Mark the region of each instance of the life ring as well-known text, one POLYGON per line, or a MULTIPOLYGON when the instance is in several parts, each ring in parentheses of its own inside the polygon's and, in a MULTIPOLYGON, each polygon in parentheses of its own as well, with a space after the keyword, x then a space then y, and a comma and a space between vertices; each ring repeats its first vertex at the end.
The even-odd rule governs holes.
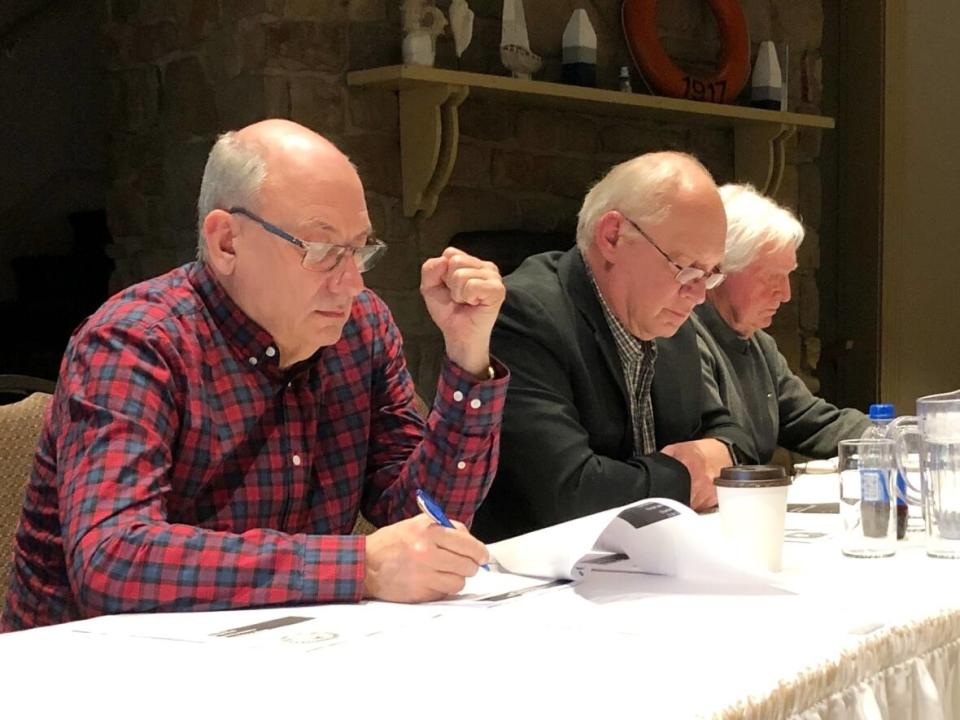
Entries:
POLYGON ((732 102, 744 87, 750 75, 750 46, 747 25, 739 0, 707 0, 718 23, 722 46, 721 58, 716 73, 708 78, 695 77, 678 68, 664 50, 656 31, 656 0, 624 0, 621 7, 621 19, 627 45, 635 65, 645 81, 654 91, 666 96, 720 103, 732 102))

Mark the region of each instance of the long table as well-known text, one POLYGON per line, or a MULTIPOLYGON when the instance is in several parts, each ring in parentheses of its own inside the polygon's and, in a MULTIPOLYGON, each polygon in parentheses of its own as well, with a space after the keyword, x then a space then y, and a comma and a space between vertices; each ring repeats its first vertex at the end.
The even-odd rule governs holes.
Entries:
POLYGON ((594 577, 586 584, 538 588, 501 602, 468 602, 411 606, 383 603, 262 609, 228 612, 107 617, 0 636, 0 679, 8 708, 23 708, 39 718, 94 713, 102 718, 201 717, 261 718, 363 715, 471 717, 597 716, 652 718, 886 718, 927 720, 960 716, 960 564, 926 557, 919 539, 904 541, 895 557, 870 560, 844 558, 831 534, 839 522, 838 515, 789 514, 781 587, 725 589, 659 576, 594 577), (262 622, 275 627, 254 632, 262 622))

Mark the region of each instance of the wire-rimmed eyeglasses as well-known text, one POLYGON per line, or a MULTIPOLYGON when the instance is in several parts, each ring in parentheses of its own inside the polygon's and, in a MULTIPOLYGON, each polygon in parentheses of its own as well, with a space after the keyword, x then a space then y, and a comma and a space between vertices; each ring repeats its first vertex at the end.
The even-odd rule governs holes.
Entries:
POLYGON ((306 242, 287 232, 243 207, 233 207, 228 210, 229 213, 243 215, 257 223, 267 231, 287 241, 303 251, 302 264, 305 269, 312 272, 328 272, 337 268, 344 256, 350 255, 360 273, 371 270, 387 250, 387 244, 373 236, 368 236, 366 244, 360 246, 352 245, 342 245, 319 242, 306 242))
POLYGON ((674 280, 682 286, 689 286, 703 279, 706 289, 713 289, 723 282, 726 276, 718 267, 708 271, 692 266, 684 267, 675 262, 641 227, 621 212, 621 216, 665 258, 670 265, 677 270, 674 280))

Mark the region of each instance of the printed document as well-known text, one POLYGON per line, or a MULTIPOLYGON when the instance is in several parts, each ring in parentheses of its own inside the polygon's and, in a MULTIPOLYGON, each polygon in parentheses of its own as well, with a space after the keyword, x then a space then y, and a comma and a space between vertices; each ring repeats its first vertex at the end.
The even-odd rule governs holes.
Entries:
POLYGON ((581 579, 593 573, 642 573, 726 584, 769 584, 775 580, 770 574, 745 568, 737 564, 719 532, 719 525, 699 516, 691 509, 673 500, 662 498, 651 498, 556 525, 489 545, 489 550, 500 566, 508 572, 535 577, 581 579))

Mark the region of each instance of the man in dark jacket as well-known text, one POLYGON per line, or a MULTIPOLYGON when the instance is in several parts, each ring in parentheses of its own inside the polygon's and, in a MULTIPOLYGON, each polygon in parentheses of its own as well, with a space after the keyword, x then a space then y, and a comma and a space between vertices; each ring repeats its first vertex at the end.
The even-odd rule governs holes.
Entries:
POLYGON ((579 214, 576 248, 533 256, 507 279, 508 294, 494 329, 493 349, 513 373, 504 418, 500 465, 497 478, 473 525, 476 535, 489 542, 651 496, 670 497, 702 510, 717 504, 712 481, 722 467, 736 462, 749 441, 724 408, 704 392, 695 332, 686 321, 692 311, 723 278, 717 267, 724 253, 725 211, 710 173, 692 156, 669 152, 643 155, 614 167, 587 195, 579 214))

